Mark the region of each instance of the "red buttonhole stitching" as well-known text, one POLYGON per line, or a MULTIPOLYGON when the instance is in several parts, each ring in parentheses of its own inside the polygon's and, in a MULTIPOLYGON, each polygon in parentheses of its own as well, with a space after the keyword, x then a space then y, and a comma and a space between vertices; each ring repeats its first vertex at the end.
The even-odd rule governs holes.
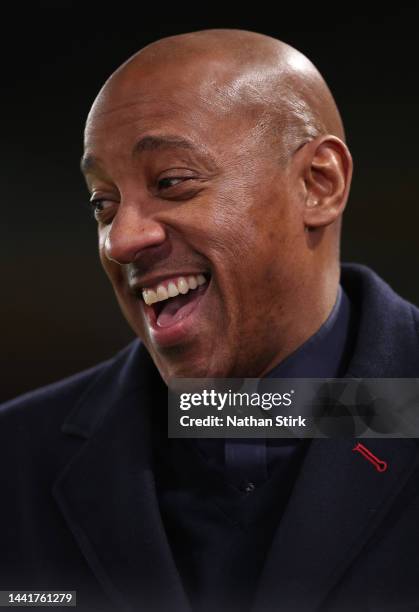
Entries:
POLYGON ((351 450, 357 451, 363 455, 368 461, 372 463, 378 472, 385 472, 388 466, 387 462, 383 461, 379 459, 367 448, 361 443, 357 443, 357 445, 351 450))

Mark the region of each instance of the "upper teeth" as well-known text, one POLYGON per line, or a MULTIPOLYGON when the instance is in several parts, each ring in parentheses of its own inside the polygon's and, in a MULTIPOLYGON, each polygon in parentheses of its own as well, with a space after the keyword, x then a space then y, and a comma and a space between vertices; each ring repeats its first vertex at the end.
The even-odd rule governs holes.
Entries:
POLYGON ((190 290, 196 289, 199 286, 207 282, 205 276, 202 274, 185 277, 179 277, 170 281, 169 283, 162 283, 152 288, 143 289, 142 294, 145 303, 148 305, 174 297, 180 294, 186 294, 190 290))

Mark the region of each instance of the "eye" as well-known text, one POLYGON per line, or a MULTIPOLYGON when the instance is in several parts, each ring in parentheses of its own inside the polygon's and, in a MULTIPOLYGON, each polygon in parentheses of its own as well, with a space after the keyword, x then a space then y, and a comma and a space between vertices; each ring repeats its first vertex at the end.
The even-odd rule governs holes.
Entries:
POLYGON ((193 177, 164 177, 160 179, 159 179, 157 184, 159 189, 162 190, 168 189, 180 183, 188 180, 193 177))
POLYGON ((112 209, 115 204, 115 202, 105 198, 91 198, 90 203, 93 215, 96 220, 104 221, 106 216, 107 219, 112 213, 112 209))
POLYGON ((94 213, 99 212, 101 212, 103 209, 104 204, 105 200, 104 199, 96 198, 98 199, 94 199, 90 200, 90 202, 92 209, 94 213))

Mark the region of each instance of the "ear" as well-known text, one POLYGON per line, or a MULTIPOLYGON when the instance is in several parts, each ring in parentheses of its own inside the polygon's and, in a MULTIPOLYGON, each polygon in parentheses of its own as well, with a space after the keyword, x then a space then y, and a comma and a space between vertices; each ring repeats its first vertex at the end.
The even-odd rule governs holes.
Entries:
POLYGON ((338 219, 343 212, 348 197, 353 167, 351 154, 343 141, 332 135, 323 135, 306 144, 300 152, 302 156, 301 175, 304 185, 304 201, 303 220, 307 230, 313 229, 329 225, 338 219))

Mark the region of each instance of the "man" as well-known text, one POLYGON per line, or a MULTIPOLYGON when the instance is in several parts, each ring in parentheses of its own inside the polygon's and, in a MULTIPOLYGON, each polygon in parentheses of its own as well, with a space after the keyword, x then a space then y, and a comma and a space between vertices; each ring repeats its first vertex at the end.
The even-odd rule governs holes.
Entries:
POLYGON ((388 471, 380 473, 353 453, 353 441, 167 440, 166 387, 176 377, 419 377, 418 310, 401 299, 367 267, 338 265, 340 225, 350 186, 352 163, 339 113, 325 82, 310 61, 288 45, 256 33, 228 30, 210 30, 163 39, 138 52, 110 77, 95 100, 87 121, 82 165, 98 227, 100 257, 123 312, 139 339, 106 363, 6 404, 1 410, 2 500, 1 590, 76 590, 80 610, 413 610, 419 606, 416 569, 419 548, 417 467, 419 456, 416 440, 369 440, 370 451, 387 462, 388 471))

